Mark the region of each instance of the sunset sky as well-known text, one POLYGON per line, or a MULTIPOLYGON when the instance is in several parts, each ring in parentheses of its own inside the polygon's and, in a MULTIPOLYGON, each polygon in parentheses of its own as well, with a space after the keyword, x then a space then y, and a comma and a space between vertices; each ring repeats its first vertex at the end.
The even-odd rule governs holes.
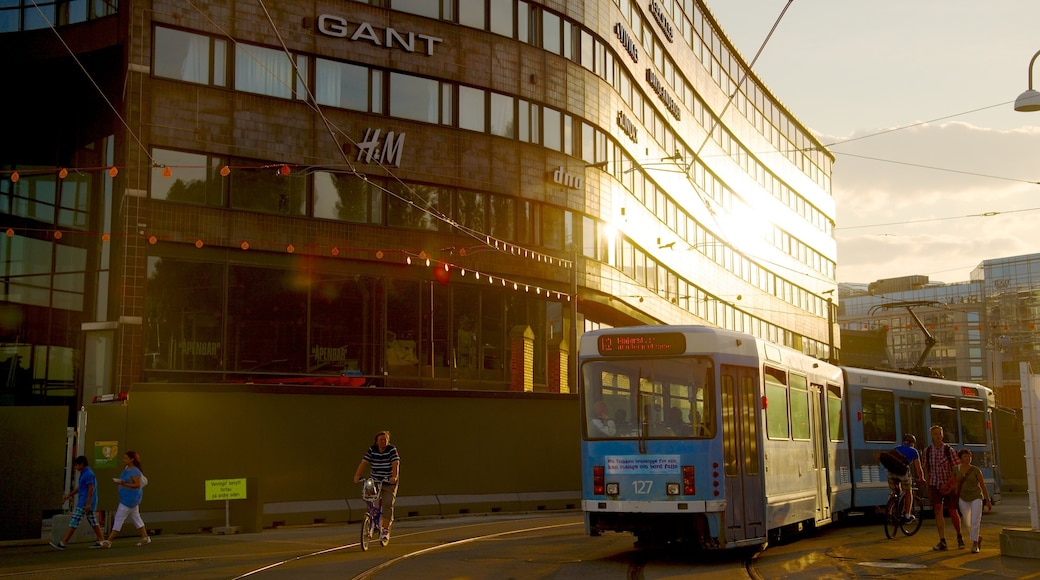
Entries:
MULTIPOLYGON (((876 0, 868 3, 843 0, 792 0, 753 69, 769 88, 836 155, 832 190, 837 203, 838 281, 869 282, 882 278, 922 274, 934 281, 954 282, 968 280, 970 271, 984 259, 1040 252, 1040 112, 1024 113, 1013 111, 1013 100, 1027 88, 1029 59, 1040 49, 1040 0, 876 0)), ((752 60, 789 0, 709 0, 709 7, 745 59, 752 60)), ((1040 72, 1034 74, 1034 88, 1040 90, 1040 72)))

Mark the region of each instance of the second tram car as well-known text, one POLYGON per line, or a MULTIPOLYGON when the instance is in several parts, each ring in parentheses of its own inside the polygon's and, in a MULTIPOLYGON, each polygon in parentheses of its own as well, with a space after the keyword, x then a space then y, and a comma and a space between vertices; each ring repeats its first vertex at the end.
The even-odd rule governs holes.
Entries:
POLYGON ((992 392, 981 386, 890 372, 842 368, 745 334, 704 326, 642 326, 593 331, 582 335, 579 354, 579 391, 582 404, 582 506, 588 535, 609 531, 634 533, 641 543, 686 542, 705 548, 722 549, 762 545, 781 532, 826 524, 850 512, 884 505, 887 499, 887 476, 876 457, 905 432, 918 433, 919 448, 927 445, 927 425, 938 423, 982 458, 987 479, 999 494, 999 479, 993 462, 989 415, 993 403, 992 392))

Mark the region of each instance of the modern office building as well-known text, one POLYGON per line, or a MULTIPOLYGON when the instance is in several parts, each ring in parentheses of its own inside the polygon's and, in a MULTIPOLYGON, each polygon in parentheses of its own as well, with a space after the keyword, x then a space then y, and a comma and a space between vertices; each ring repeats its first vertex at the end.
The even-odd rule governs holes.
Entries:
POLYGON ((1036 372, 1040 365, 1040 253, 984 260, 971 272, 969 281, 949 284, 929 281, 927 276, 912 276, 882 280, 866 285, 841 284, 838 317, 842 331, 876 331, 886 334, 891 367, 907 369, 922 367, 937 370, 946 378, 983 383, 994 388, 998 403, 1009 408, 1022 408, 1020 363, 1029 363, 1036 372), (935 345, 926 353, 928 334, 934 338, 935 345))
POLYGON ((0 49, 9 64, 5 137, 0 144, 0 253, 4 283, 0 301, 0 358, 6 362, 3 404, 78 404, 121 394, 140 382, 288 382, 428 388, 568 392, 573 388, 575 339, 584 329, 645 323, 705 323, 751 333, 827 359, 836 345, 832 313, 836 252, 830 154, 749 69, 700 0, 603 1, 519 0, 220 1, 15 0, 0 5, 0 49))

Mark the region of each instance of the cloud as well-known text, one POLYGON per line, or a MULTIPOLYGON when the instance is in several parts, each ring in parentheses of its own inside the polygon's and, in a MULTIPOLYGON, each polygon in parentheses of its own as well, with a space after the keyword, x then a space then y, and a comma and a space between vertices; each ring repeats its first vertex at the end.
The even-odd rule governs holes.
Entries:
POLYGON ((1040 171, 1040 129, 1033 127, 1004 131, 979 128, 959 121, 938 125, 926 125, 854 141, 858 134, 850 135, 848 142, 822 136, 824 143, 832 142, 836 159, 831 184, 837 207, 838 277, 841 282, 868 282, 882 278, 919 274, 946 281, 967 281, 971 269, 984 260, 1040 251, 1040 238, 1036 231, 1040 210, 1040 171))

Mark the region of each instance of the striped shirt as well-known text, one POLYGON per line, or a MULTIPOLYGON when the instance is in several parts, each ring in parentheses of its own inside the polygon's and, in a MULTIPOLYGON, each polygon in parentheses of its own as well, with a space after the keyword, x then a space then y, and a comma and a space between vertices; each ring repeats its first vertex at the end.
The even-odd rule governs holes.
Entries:
POLYGON ((953 468, 960 464, 960 460, 954 453, 951 446, 944 444, 939 447, 930 444, 924 451, 924 462, 928 469, 928 484, 937 487, 950 480, 953 474, 953 468))
POLYGON ((372 479, 381 482, 388 482, 392 475, 392 466, 395 462, 400 463, 400 458, 398 452, 395 446, 388 444, 382 452, 377 445, 372 445, 366 452, 363 459, 369 463, 372 479))

